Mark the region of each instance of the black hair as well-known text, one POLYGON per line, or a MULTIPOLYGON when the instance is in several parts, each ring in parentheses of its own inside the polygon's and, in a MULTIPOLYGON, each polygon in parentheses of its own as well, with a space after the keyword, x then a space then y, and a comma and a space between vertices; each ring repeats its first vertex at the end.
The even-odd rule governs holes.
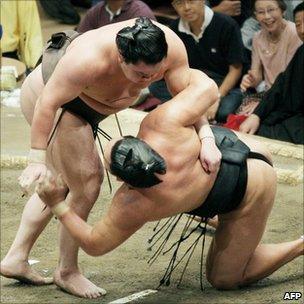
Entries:
POLYGON ((164 159, 146 143, 140 139, 129 136, 125 136, 124 138, 116 142, 111 151, 111 162, 110 167, 111 173, 118 177, 131 186, 139 188, 146 188, 151 187, 162 182, 154 173, 162 174, 166 174, 166 164, 164 159))
POLYGON ((296 6, 293 12, 293 16, 295 17, 296 13, 301 12, 299 11, 304 11, 304 2, 302 2, 296 6))
POLYGON ((167 55, 168 46, 166 41, 164 32, 157 26, 153 24, 149 18, 145 17, 141 17, 136 19, 134 27, 126 27, 120 30, 117 34, 116 39, 116 43, 118 47, 120 53, 127 64, 131 63, 135 64, 142 60, 146 64, 154 64, 158 63, 166 57, 167 55))
MULTIPOLYGON (((286 11, 287 7, 286 3, 282 0, 275 0, 277 3, 282 12, 285 12, 286 11)), ((255 3, 259 0, 254 0, 254 6, 255 8, 255 3)))

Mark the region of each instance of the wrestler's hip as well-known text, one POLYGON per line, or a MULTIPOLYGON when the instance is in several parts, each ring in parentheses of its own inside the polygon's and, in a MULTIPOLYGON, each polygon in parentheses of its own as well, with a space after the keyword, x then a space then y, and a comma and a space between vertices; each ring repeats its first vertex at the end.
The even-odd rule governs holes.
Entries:
POLYGON ((264 161, 256 159, 248 159, 247 161, 248 175, 246 191, 243 199, 239 207, 241 209, 245 209, 258 208, 263 209, 263 204, 273 203, 275 197, 277 182, 277 178, 276 173, 273 167, 268 164, 264 161))

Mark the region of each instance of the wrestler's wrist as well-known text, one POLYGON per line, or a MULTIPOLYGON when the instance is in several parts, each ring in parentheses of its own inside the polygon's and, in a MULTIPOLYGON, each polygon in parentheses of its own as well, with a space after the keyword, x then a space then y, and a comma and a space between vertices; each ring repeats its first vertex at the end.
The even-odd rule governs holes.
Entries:
POLYGON ((28 155, 28 162, 31 163, 38 163, 45 164, 46 162, 46 150, 40 149, 31 148, 28 155))
POLYGON ((209 140, 210 139, 214 141, 215 140, 214 136, 208 135, 200 137, 200 141, 202 141, 208 139, 209 140))
POLYGON ((60 217, 67 213, 70 209, 69 206, 64 202, 66 201, 61 201, 61 202, 52 207, 51 208, 52 213, 57 217, 59 218, 60 217))

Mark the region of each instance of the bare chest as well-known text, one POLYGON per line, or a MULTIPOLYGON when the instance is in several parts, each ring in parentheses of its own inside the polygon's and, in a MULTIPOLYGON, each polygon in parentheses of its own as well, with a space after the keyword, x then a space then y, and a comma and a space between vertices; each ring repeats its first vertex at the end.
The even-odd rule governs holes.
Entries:
POLYGON ((140 86, 136 86, 131 84, 127 84, 123 83, 118 80, 116 81, 113 79, 103 79, 86 88, 80 96, 89 106, 101 113, 106 114, 111 114, 131 106, 134 102, 139 96, 142 89, 140 86))

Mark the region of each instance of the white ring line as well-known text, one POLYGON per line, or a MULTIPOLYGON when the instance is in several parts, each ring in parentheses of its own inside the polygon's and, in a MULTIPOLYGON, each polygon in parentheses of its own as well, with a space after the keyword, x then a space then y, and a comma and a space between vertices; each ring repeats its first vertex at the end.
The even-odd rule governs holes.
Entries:
POLYGON ((128 303, 135 300, 157 292, 157 290, 148 289, 137 293, 132 294, 126 297, 115 300, 108 303, 109 304, 121 304, 128 303))

